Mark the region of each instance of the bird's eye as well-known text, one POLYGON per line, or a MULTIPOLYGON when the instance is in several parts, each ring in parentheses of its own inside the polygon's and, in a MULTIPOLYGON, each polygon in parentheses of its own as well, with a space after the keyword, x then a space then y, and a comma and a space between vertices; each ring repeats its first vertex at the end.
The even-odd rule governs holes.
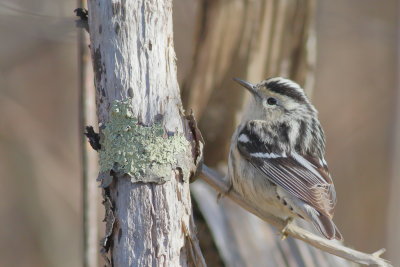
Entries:
POLYGON ((272 97, 270 97, 267 99, 267 103, 270 105, 276 105, 277 103, 277 99, 272 97))

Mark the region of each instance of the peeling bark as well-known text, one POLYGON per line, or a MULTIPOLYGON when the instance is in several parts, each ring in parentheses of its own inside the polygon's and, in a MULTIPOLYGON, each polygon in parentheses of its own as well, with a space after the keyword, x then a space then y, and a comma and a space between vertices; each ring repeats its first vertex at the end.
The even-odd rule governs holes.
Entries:
MULTIPOLYGON (((155 122, 160 123, 164 129, 163 136, 167 139, 179 135, 185 136, 188 142, 188 147, 185 152, 177 152, 175 163, 169 162, 170 171, 165 183, 137 182, 133 183, 124 173, 117 170, 109 170, 114 176, 110 185, 105 190, 107 233, 103 244, 106 252, 110 249, 110 264, 114 266, 181 266, 194 265, 201 266, 205 264, 199 249, 193 222, 188 180, 199 160, 197 136, 187 127, 188 123, 182 114, 181 103, 176 75, 175 54, 173 44, 172 15, 172 0, 111 1, 101 0, 89 0, 89 24, 91 40, 91 48, 97 92, 97 104, 100 126, 100 137, 112 118, 110 111, 113 105, 119 101, 128 103, 130 116, 144 127, 152 127, 155 122)), ((146 170, 141 175, 147 175, 146 170)))

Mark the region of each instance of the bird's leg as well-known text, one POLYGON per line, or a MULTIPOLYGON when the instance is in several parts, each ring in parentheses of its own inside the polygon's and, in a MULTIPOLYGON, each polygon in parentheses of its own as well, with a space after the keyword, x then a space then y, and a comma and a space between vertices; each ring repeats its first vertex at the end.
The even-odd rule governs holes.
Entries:
POLYGON ((289 226, 293 221, 294 220, 293 217, 288 217, 285 221, 285 225, 283 229, 282 229, 280 233, 281 233, 281 240, 285 240, 286 239, 288 235, 287 230, 289 226))

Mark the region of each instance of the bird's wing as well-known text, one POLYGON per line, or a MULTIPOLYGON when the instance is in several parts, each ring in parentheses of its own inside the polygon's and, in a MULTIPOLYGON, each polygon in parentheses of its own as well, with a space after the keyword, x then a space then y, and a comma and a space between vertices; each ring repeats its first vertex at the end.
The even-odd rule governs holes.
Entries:
POLYGON ((244 127, 240 132, 238 136, 237 145, 239 152, 263 175, 272 182, 280 186, 292 195, 307 203, 326 216, 332 218, 336 201, 336 192, 326 164, 325 160, 316 158, 309 155, 302 155, 294 151, 284 151, 271 144, 264 143, 256 133, 244 127))

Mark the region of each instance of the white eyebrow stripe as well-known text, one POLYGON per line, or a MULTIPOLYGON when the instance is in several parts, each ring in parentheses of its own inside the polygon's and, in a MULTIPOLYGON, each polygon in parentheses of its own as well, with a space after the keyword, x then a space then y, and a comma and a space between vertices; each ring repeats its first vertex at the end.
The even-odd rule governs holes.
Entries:
POLYGON ((250 142, 250 140, 246 134, 241 134, 238 139, 238 141, 243 142, 241 143, 246 143, 250 142))

